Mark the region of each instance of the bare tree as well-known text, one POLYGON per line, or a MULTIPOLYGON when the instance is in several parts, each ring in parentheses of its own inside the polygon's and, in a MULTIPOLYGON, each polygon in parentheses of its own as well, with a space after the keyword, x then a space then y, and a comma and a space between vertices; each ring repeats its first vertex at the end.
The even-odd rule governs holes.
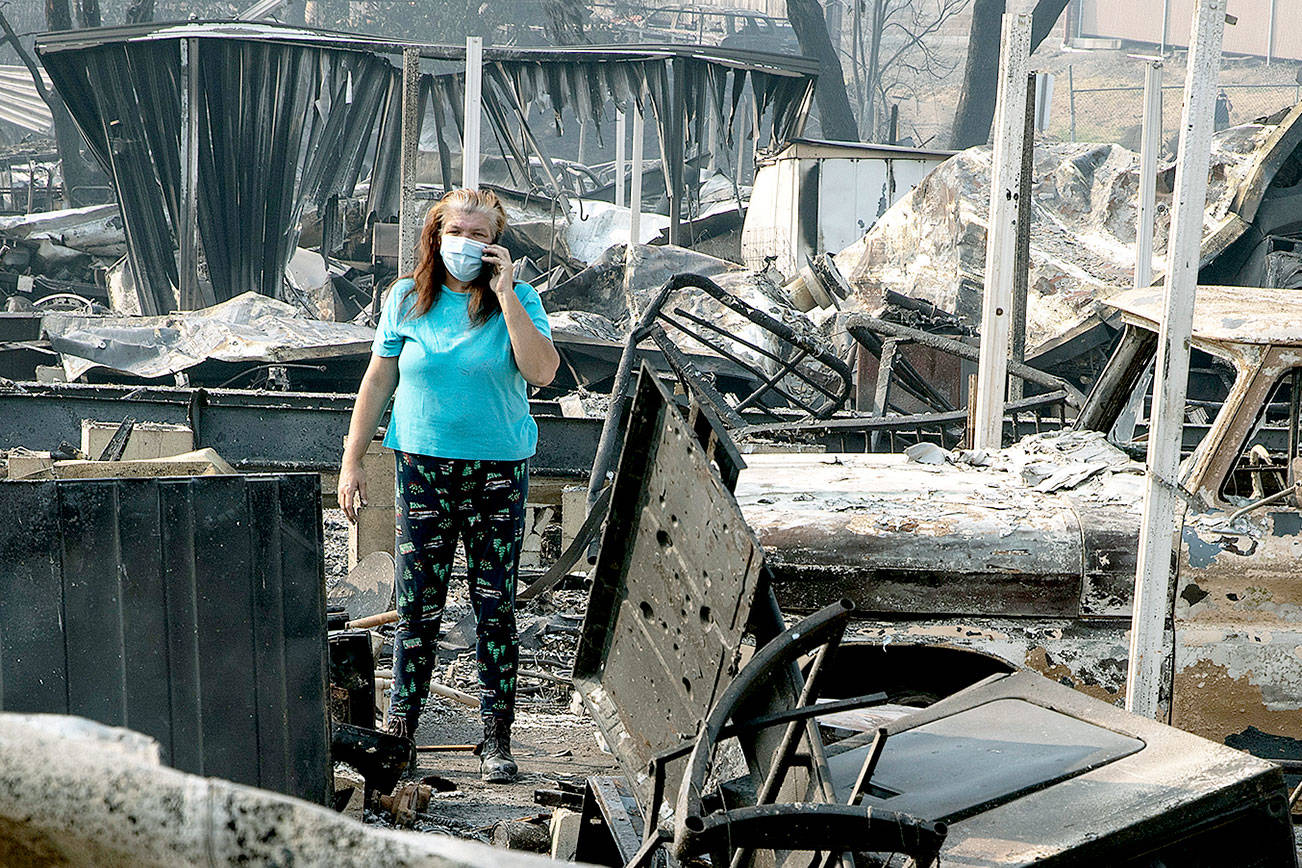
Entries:
POLYGON ((881 140, 886 133, 891 103, 903 97, 916 95, 916 81, 940 81, 954 71, 956 64, 947 61, 936 49, 933 37, 968 5, 965 0, 855 0, 851 56, 861 127, 870 139, 881 140))
MULTIPOLYGON (((998 60, 1000 55, 1001 19, 1005 9, 1005 0, 974 0, 973 21, 969 35, 968 52, 962 88, 951 138, 951 148, 960 149, 986 143, 989 138, 997 98, 998 60)), ((1032 12, 1031 52, 1035 51, 1051 31, 1067 4, 1067 0, 1038 0, 1032 12)))
POLYGON ((823 136, 830 139, 856 141, 859 137, 858 128, 850 103, 838 54, 829 37, 824 11, 818 0, 787 0, 787 16, 799 42, 802 54, 818 60, 820 68, 815 94, 823 136))
POLYGON ((585 35, 589 16, 589 10, 586 5, 576 0, 543 0, 542 5, 547 18, 546 32, 555 45, 579 45, 592 41, 585 35))

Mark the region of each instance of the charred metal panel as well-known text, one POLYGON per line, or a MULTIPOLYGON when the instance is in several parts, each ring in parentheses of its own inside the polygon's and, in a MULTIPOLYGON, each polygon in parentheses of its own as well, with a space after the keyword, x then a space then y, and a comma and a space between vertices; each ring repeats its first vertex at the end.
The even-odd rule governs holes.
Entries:
MULTIPOLYGON (((761 586, 762 551, 689 423, 672 403, 654 376, 644 371, 630 417, 574 668, 574 683, 645 805, 652 785, 645 772, 656 752, 690 737, 738 669, 742 636, 761 586)), ((668 766, 667 792, 675 792, 682 774, 681 762, 668 766)), ((723 440, 714 443, 721 462, 736 464, 723 440)))
POLYGON ((132 39, 123 32, 106 30, 89 44, 41 44, 42 62, 89 143, 91 152, 112 179, 125 224, 127 242, 144 314, 161 314, 177 308, 179 281, 175 256, 181 205, 181 134, 187 111, 198 111, 198 227, 213 288, 207 305, 251 289, 280 298, 285 266, 295 246, 298 220, 309 201, 320 205, 332 194, 352 194, 379 107, 391 83, 391 65, 379 56, 330 45, 279 44, 238 39, 210 39, 200 26, 179 34, 157 34, 153 39, 132 39), (181 41, 196 45, 198 105, 182 108, 181 41))
POLYGON ((1079 613, 1082 542, 1078 519, 1065 499, 1041 496, 1017 484, 1004 484, 987 474, 954 472, 878 455, 761 454, 749 456, 750 468, 741 475, 736 496, 743 514, 763 544, 783 607, 811 609, 846 596, 863 612, 905 612, 911 615, 966 614, 1073 617, 1079 613))
POLYGON ((1253 752, 1269 744, 1266 756, 1294 760, 1302 759, 1302 629, 1297 625, 1302 614, 1302 590, 1297 567, 1302 561, 1302 520, 1297 509, 1262 509, 1228 523, 1225 513, 1187 515, 1181 541, 1178 585, 1175 602, 1177 634, 1172 722, 1211 738, 1239 743, 1253 752))
POLYGON ((327 664, 319 477, 304 475, 0 482, 0 710, 73 714, 141 732, 159 741, 164 762, 183 771, 225 778, 323 803, 330 790, 329 736, 326 713, 327 664))
MULTIPOLYGON (((20 383, 9 389, 0 388, 0 450, 22 447, 45 451, 56 449, 61 441, 79 444, 82 419, 119 421, 128 414, 139 421, 187 425, 194 431, 196 448, 212 447, 235 467, 260 470, 337 470, 355 398, 331 393, 314 393, 94 385, 20 383)), ((586 478, 592 465, 601 428, 601 420, 561 416, 555 403, 535 401, 530 405, 539 427, 538 452, 530 462, 534 474, 586 478)))
POLYGON ((1082 616, 1130 616, 1137 561, 1139 525, 1135 514, 1127 510, 1116 510, 1070 498, 1080 523, 1083 543, 1080 611, 1082 616))
MULTIPOLYGON (((1287 806, 1288 793, 1279 769, 1263 761, 1090 698, 1028 671, 982 683, 891 724, 872 783, 882 786, 863 799, 874 807, 951 819, 939 862, 945 866, 1036 865, 1212 865, 1295 866, 1296 856, 1287 806)), ((839 744, 852 750, 830 758, 835 783, 848 789, 868 748, 839 744)))

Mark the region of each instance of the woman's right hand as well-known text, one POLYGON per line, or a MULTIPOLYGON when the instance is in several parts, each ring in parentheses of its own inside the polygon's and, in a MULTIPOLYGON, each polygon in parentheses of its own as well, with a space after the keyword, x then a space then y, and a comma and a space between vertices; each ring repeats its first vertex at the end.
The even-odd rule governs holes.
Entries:
POLYGON ((347 461, 341 466, 338 484, 337 494, 339 505, 344 511, 350 523, 356 524, 358 519, 358 506, 367 506, 365 476, 360 462, 355 463, 347 461))

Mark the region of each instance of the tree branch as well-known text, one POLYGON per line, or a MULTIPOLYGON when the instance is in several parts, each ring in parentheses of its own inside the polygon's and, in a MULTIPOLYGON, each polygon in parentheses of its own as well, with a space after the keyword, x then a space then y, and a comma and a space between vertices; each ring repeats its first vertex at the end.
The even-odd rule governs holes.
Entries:
POLYGON ((0 7, 0 26, 3 30, 5 42, 8 42, 15 51, 32 76, 37 93, 50 109, 55 112, 62 108, 62 103, 58 95, 53 93, 45 86, 44 81, 40 73, 40 68, 35 59, 22 43, 0 7))

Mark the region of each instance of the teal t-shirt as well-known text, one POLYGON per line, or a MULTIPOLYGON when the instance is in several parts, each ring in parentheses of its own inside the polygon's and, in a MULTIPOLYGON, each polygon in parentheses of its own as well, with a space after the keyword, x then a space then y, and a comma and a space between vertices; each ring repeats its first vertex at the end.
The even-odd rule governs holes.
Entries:
MULTIPOLYGON (((399 378, 384 446, 400 451, 442 458, 477 460, 521 460, 534 456, 537 440, 537 426, 530 414, 526 382, 515 363, 504 318, 499 312, 480 326, 472 326, 467 308, 468 293, 453 292, 444 286, 435 305, 421 317, 408 315, 415 302, 412 279, 397 280, 384 300, 372 348, 374 355, 399 358, 399 378)), ((520 281, 513 289, 538 331, 550 339, 550 324, 536 289, 520 281)))

